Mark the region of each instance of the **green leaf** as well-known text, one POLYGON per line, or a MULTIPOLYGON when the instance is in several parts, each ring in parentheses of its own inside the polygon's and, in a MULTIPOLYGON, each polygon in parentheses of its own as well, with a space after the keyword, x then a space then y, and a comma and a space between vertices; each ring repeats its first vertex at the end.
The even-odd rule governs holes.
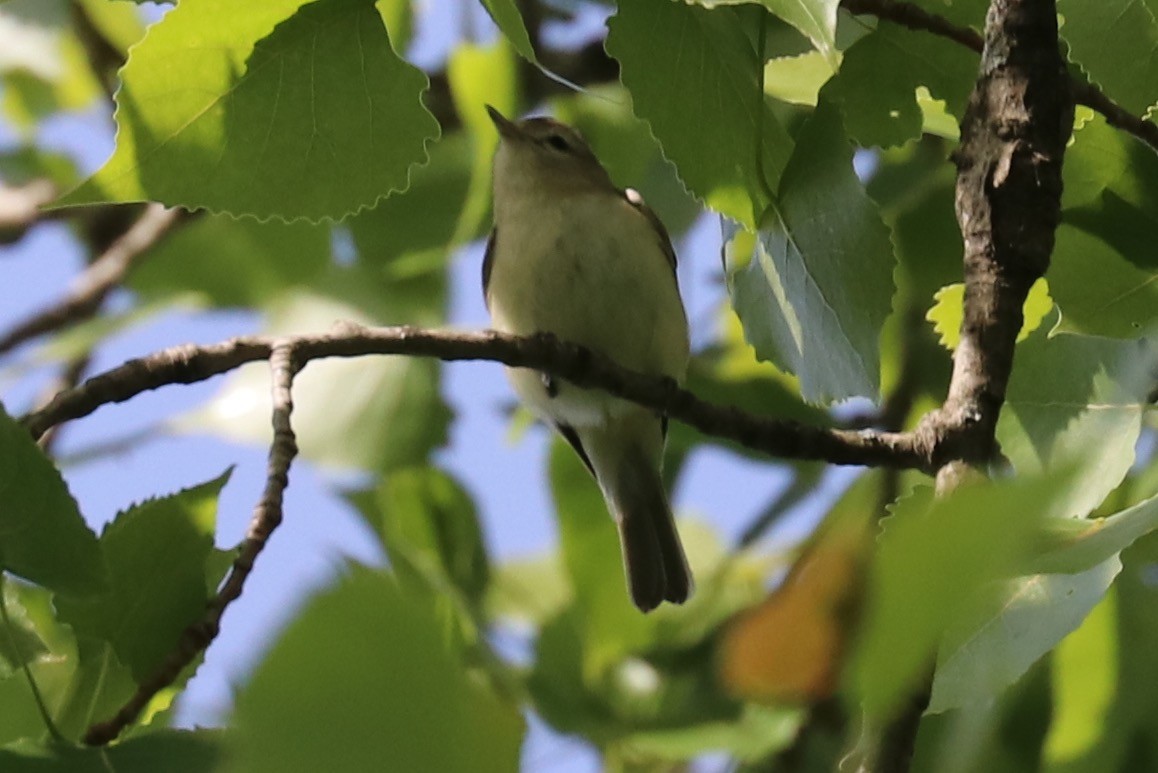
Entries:
POLYGON ((82 109, 90 105, 102 92, 93 75, 81 42, 71 29, 71 9, 67 0, 14 0, 0 7, 0 50, 5 54, 0 60, 0 81, 3 85, 3 106, 7 119, 19 129, 29 129, 38 121, 59 112, 82 109))
POLYGON ((19 669, 22 665, 33 662, 49 652, 47 644, 42 640, 30 622, 20 604, 16 585, 5 582, 3 588, 5 605, 10 625, 5 625, 0 621, 0 674, 8 675, 19 669))
POLYGON ((1121 562, 1114 556, 1079 574, 1035 574, 1003 582, 995 600, 989 599, 975 619, 964 618, 946 633, 942 642, 928 711, 935 713, 992 700, 1027 671, 1030 666, 1077 628, 1103 597, 1121 569, 1121 562))
POLYGON ((896 24, 881 22, 876 31, 860 40, 845 52, 840 72, 823 92, 841 107, 849 136, 862 146, 889 147, 899 145, 919 136, 924 126, 923 114, 917 99, 917 89, 923 85, 934 98, 946 101, 948 112, 960 120, 977 73, 977 55, 961 46, 949 45, 943 40, 924 31, 911 30, 896 24))
POLYGON ((240 6, 226 0, 186 0, 150 28, 121 73, 123 84, 117 96, 117 147, 111 159, 91 178, 59 201, 60 205, 146 200, 266 218, 341 218, 407 186, 411 166, 426 159, 425 143, 438 135, 438 125, 419 100, 427 77, 396 56, 378 11, 365 0, 280 0, 240 6))
POLYGON ((1158 495, 1118 513, 1104 518, 1085 520, 1067 520, 1047 523, 1040 542, 1040 555, 1034 559, 1035 570, 1047 572, 1083 572, 1100 565, 1127 548, 1140 538, 1158 529, 1158 495))
POLYGON ((839 0, 761 0, 762 4, 772 13, 792 25, 809 39, 834 72, 838 66, 840 61, 840 55, 836 48, 836 28, 839 0))
POLYGON ((488 585, 490 569, 478 516, 470 496, 452 476, 433 467, 411 467, 387 474, 375 489, 352 493, 347 496, 379 539, 399 576, 409 574, 435 593, 446 593, 448 584, 474 606, 478 604, 488 585))
POLYGON ((798 738, 805 713, 799 709, 778 707, 772 708, 747 703, 739 717, 685 727, 636 732, 623 740, 621 745, 632 757, 641 756, 651 759, 679 763, 692 759, 706 752, 725 752, 739 761, 754 762, 767 759, 777 751, 787 747, 798 738))
POLYGON ((962 271, 962 240, 954 212, 955 168, 945 160, 947 151, 943 143, 927 140, 878 153, 878 167, 866 184, 867 193, 876 201, 892 231, 896 246, 897 266, 894 273, 898 289, 894 302, 894 309, 902 309, 907 303, 922 309, 932 305, 934 293, 942 287, 960 279, 962 271))
MULTIPOLYGON (((73 650, 68 653, 69 663, 73 669, 66 689, 58 690, 52 702, 55 708, 53 714, 57 727, 66 738, 78 741, 92 723, 110 719, 137 690, 137 681, 128 667, 122 663, 110 643, 82 633, 75 642, 73 650)), ((145 725, 151 711, 137 721, 145 725)), ((38 683, 43 691, 45 685, 41 678, 38 683)))
POLYGON ((79 4, 97 31, 121 54, 127 54, 130 48, 141 40, 146 30, 140 13, 127 3, 111 2, 104 0, 79 0, 79 4))
POLYGON ((25 740, 0 748, 0 769, 32 773, 108 773, 113 770, 119 773, 155 773, 162 770, 168 773, 214 773, 223 760, 224 731, 200 729, 195 731, 163 730, 133 737, 107 747, 75 747, 25 740))
POLYGON ((630 90, 637 115, 646 120, 689 189, 713 209, 753 229, 771 200, 792 149, 792 140, 767 106, 762 86, 762 62, 749 41, 747 21, 733 8, 704 9, 666 0, 637 0, 622 4, 608 24, 607 51, 620 62, 622 83, 630 90))
POLYGON ((1158 256, 1153 243, 1153 235, 1158 227, 1158 213, 1150 214, 1129 205, 1111 191, 1106 191, 1099 200, 1097 207, 1072 210, 1057 231, 1055 247, 1048 276, 1053 294, 1062 312, 1062 330, 1126 338, 1139 337, 1158 321, 1158 256))
POLYGON ((537 713, 559 732, 578 734, 607 750, 608 757, 630 759, 640 764, 686 759, 711 750, 724 750, 743 757, 758 756, 760 748, 770 751, 786 742, 789 728, 800 718, 791 712, 745 711, 745 707, 722 693, 707 647, 675 648, 669 640, 662 649, 620 660, 599 672, 591 671, 585 645, 585 629, 579 609, 572 607, 543 625, 536 643, 534 662, 527 682, 537 713), (756 735, 757 728, 768 732, 756 735))
POLYGON ((209 597, 206 585, 206 564, 212 555, 218 496, 232 470, 215 479, 164 498, 149 500, 124 511, 102 532, 101 543, 110 571, 110 589, 102 595, 86 598, 59 596, 56 601, 61 620, 71 625, 79 637, 90 637, 111 643, 119 659, 130 668, 138 681, 148 678, 175 645, 183 629, 201 617, 209 597))
POLYGON ((1158 220, 1158 158, 1151 148, 1125 133, 1107 125, 1102 118, 1087 111, 1079 115, 1079 126, 1067 154, 1064 172, 1063 221, 1057 232, 1055 249, 1048 275, 1052 293, 1062 311, 1061 329, 1098 335, 1135 338, 1155 322, 1158 297, 1154 279, 1158 276, 1158 253, 1154 251, 1152 235, 1158 220))
POLYGON ((842 132, 838 111, 823 103, 802 128, 800 141, 785 172, 769 219, 760 230, 755 256, 746 268, 732 275, 733 304, 744 325, 745 336, 760 357, 799 377, 802 396, 809 402, 824 403, 855 396, 877 397, 880 377, 879 333, 892 305, 894 257, 889 234, 874 203, 867 197, 852 168, 852 150, 842 132))
MULTIPOLYGON (((312 364, 295 378, 293 423, 303 457, 328 467, 385 471, 425 462, 432 450, 444 443, 451 415, 439 392, 440 364, 435 359, 415 357, 337 358, 312 364)), ((378 274, 363 266, 335 267, 309 289, 283 295, 270 309, 266 334, 277 335, 319 331, 341 319, 367 324, 437 324, 442 321, 446 286, 444 254, 432 261, 393 261, 378 274)), ((270 413, 268 367, 255 366, 232 374, 211 401, 175 422, 176 430, 197 433, 209 432, 243 442, 268 444, 270 413)))
POLYGON ((101 549, 96 537, 84 522, 78 508, 58 470, 31 439, 26 429, 10 417, 0 404, 0 502, 0 569, 53 590, 81 595, 99 592, 107 580, 101 549))
POLYGON ((1052 660, 1054 706, 1051 727, 1043 748, 1043 757, 1048 766, 1063 765, 1093 752, 1111 720, 1110 713, 1118 687, 1120 633, 1117 628, 1118 607, 1116 594, 1112 592, 1104 597, 1080 626, 1057 647, 1052 660))
POLYGON ((480 0, 488 13, 513 48, 525 59, 533 64, 538 64, 538 60, 533 48, 530 38, 515 0, 480 0))
POLYGON ((1095 82, 1131 113, 1141 115, 1158 101, 1158 21, 1153 7, 1143 0, 1105 0, 1096 4, 1078 0, 1059 0, 1058 10, 1064 20, 1060 33, 1069 46, 1070 58, 1080 64, 1095 82))
MULTIPOLYGON (((1075 121, 1075 129, 1072 140, 1066 151, 1063 173, 1063 209, 1067 210, 1097 201, 1104 190, 1136 175, 1146 166, 1132 163, 1132 149, 1139 144, 1133 137, 1108 125, 1102 117, 1088 108, 1078 106, 1075 121)), ((1146 154, 1153 154, 1149 149, 1140 149, 1146 154)))
POLYGON ((409 189, 382 200, 372 209, 362 211, 345 221, 357 249, 357 261, 366 267, 380 268, 409 253, 428 252, 443 254, 455 238, 470 189, 474 153, 470 139, 463 131, 443 137, 431 147, 429 163, 414 169, 409 189))
POLYGON ((489 620, 507 620, 538 627, 557 615, 571 599, 571 589, 558 555, 552 554, 505 561, 493 568, 486 601, 486 615, 489 620))
MULTIPOLYGON (((753 357, 750 367, 740 367, 734 349, 730 347, 698 351, 689 365, 687 388, 702 398, 718 404, 731 405, 749 411, 803 422, 819 426, 829 426, 834 422, 829 414, 802 401, 799 395, 782 377, 778 379, 772 364, 756 362, 753 357)), ((701 442, 720 442, 715 438, 700 437, 701 442)), ((746 350, 748 345, 739 342, 746 350)))
POLYGON ((1096 773, 1109 769, 1128 773, 1139 760, 1153 759, 1157 751, 1158 702, 1152 686, 1158 678, 1158 663, 1153 656, 1158 646, 1158 617, 1154 613, 1158 599, 1158 589, 1153 580, 1153 569, 1158 557, 1158 538, 1150 534, 1122 553, 1124 568, 1115 587, 1117 594, 1117 677, 1115 685, 1115 700, 1099 743, 1086 758, 1082 773, 1096 773))
POLYGON ((0 176, 10 185, 20 185, 39 178, 47 178, 59 187, 65 187, 75 184, 78 174, 75 162, 70 156, 33 145, 22 145, 0 151, 0 176))
POLYGON ((840 62, 840 53, 837 49, 836 38, 837 14, 840 0, 694 0, 697 4, 709 9, 719 6, 748 4, 755 3, 762 5, 772 14, 786 22, 808 38, 825 63, 829 73, 835 72, 840 62))
POLYGON ((47 732, 26 675, 20 670, 20 663, 27 664, 46 706, 59 727, 67 736, 68 732, 62 725, 58 708, 72 691, 77 663, 75 640, 70 629, 60 624, 55 618, 51 602, 51 593, 43 588, 5 579, 3 590, 8 616, 12 624, 6 632, 0 624, 0 711, 5 720, 0 725, 0 746, 24 738, 47 738, 47 732))
POLYGON ((1086 516, 1119 484, 1133 462, 1135 445, 1140 432, 1147 385, 1145 373, 1149 360, 1138 343, 1064 334, 1050 338, 1048 321, 1017 348, 1016 361, 996 433, 1003 452, 1021 475, 1030 474, 1064 465, 1076 465, 1075 473, 1062 484, 1066 489, 1066 515, 1086 516))
POLYGON ((259 306, 275 298, 288 288, 306 286, 318 278, 330 263, 330 230, 328 226, 303 223, 257 222, 250 219, 240 220, 224 215, 205 215, 179 229, 151 251, 147 260, 141 261, 129 276, 127 284, 145 299, 173 298, 192 292, 209 307, 248 307, 259 306))
POLYGON ((558 118, 580 130, 618 187, 636 189, 660 218, 673 238, 687 230, 702 210, 680 181, 675 166, 664 158, 662 150, 645 122, 634 116, 630 95, 620 84, 588 87, 585 92, 552 99, 552 111, 558 118))
MULTIPOLYGON (((963 320, 964 291, 965 287, 963 283, 955 283, 939 289, 934 295, 935 303, 928 311, 925 318, 932 323, 942 346, 951 351, 955 350, 960 340, 960 330, 963 320)), ((1053 301, 1049 294, 1049 285, 1040 277, 1031 288, 1023 305, 1023 324, 1016 341, 1025 340, 1033 331, 1037 329, 1053 307, 1053 301)))
POLYGON ((885 524, 868 584, 868 610, 854 664, 857 688, 869 720, 886 720, 925 673, 944 633, 961 623, 961 616, 993 599, 1000 586, 995 582, 1018 574, 1042 520, 1054 508, 1059 482, 1046 478, 1021 477, 1015 480, 981 484, 959 489, 944 498, 934 499, 931 488, 922 487, 897 502, 885 524))
POLYGON ((765 93, 778 100, 792 104, 814 106, 818 103, 820 89, 832 76, 832 70, 822 56, 816 50, 795 56, 776 57, 767 61, 764 68, 765 93))
POLYGON ((450 55, 447 62, 447 75, 456 111, 472 138, 473 156, 470 184, 453 237, 455 243, 471 239, 490 226, 489 218, 492 194, 491 173, 493 155, 498 143, 498 135, 485 107, 489 104, 509 116, 516 109, 518 85, 516 71, 517 63, 509 46, 499 43, 486 48, 462 43, 450 55))
POLYGON ((572 607, 542 625, 535 643, 535 654, 532 667, 527 679, 527 685, 537 714, 558 731, 570 734, 578 734, 597 744, 603 744, 617 736, 620 729, 610 706, 591 692, 585 680, 586 667, 584 653, 582 625, 578 619, 579 611, 572 607))
POLYGON ((427 597, 408 596, 389 576, 354 567, 336 587, 316 596, 282 636, 238 696, 235 717, 234 752, 229 769, 252 773, 326 770, 339 759, 343 770, 379 770, 385 762, 398 771, 509 771, 517 769, 524 726, 516 706, 501 700, 464 668, 462 653, 448 648, 441 621, 427 597), (327 732, 318 732, 319 707, 325 707, 327 732), (292 685, 293 700, 287 700, 287 685, 292 685))

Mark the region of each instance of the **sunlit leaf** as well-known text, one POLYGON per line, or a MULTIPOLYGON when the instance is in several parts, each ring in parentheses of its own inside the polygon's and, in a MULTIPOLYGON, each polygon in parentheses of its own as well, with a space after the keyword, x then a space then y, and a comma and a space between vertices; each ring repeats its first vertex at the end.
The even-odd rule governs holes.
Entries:
MULTIPOLYGON (((934 295, 935 303, 928 311, 925 318, 932 323, 941 345, 950 350, 955 350, 960 340, 960 330, 963 319, 965 285, 961 283, 955 283, 942 288, 934 295)), ((1025 340, 1033 331, 1037 329, 1053 307, 1053 301, 1049 293, 1049 286, 1043 278, 1039 278, 1031 288, 1023 305, 1023 322, 1017 341, 1025 340)))
POLYGON ((438 135, 437 124, 418 99, 427 77, 395 55, 383 21, 375 7, 361 0, 311 2, 284 0, 239 6, 220 0, 188 0, 165 15, 133 50, 117 95, 117 149, 97 175, 60 200, 60 204, 148 200, 267 218, 340 218, 407 186, 410 166, 426 159, 425 143, 438 135))
POLYGON ((484 106, 490 105, 506 115, 512 115, 517 103, 516 60, 510 47, 500 43, 488 47, 460 45, 451 54, 447 64, 447 75, 455 107, 471 137, 472 156, 470 187, 460 210, 454 238, 457 243, 488 229, 483 227, 491 206, 491 177, 492 157, 498 142, 498 134, 484 106))
POLYGON ((1054 718, 1043 749, 1044 760, 1049 766, 1063 765, 1090 754, 1096 748, 1109 720, 1119 681, 1118 664, 1120 641, 1117 625, 1118 609, 1116 593, 1111 592, 1102 599, 1081 625, 1057 647, 1052 661, 1054 696, 1054 718))
POLYGON ((826 403, 854 396, 877 397, 880 375, 879 332, 892 304, 894 255, 889 232, 852 170, 852 151, 841 129, 839 114, 832 106, 821 105, 810 118, 785 173, 768 221, 760 228, 755 255, 746 268, 732 274, 734 306, 744 324, 745 336, 755 347, 757 355, 798 376, 803 397, 812 403, 826 403))

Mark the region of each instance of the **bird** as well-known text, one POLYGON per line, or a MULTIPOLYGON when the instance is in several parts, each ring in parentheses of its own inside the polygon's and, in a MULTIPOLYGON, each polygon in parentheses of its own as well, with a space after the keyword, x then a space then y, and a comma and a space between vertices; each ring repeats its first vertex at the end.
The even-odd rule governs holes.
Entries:
MULTIPOLYGON (((662 223, 634 189, 618 189, 579 131, 547 116, 512 121, 490 105, 485 106, 500 136, 493 163, 494 227, 488 240, 482 270, 483 292, 494 330, 519 335, 547 333, 604 355, 626 369, 683 382, 690 351, 687 319, 678 286, 675 251, 662 223)), ((618 530, 629 597, 642 612, 652 611, 664 601, 681 604, 692 594, 693 580, 660 474, 667 431, 667 416, 600 390, 585 389, 551 375, 524 368, 506 368, 507 375, 519 399, 569 443, 595 479, 618 530)))

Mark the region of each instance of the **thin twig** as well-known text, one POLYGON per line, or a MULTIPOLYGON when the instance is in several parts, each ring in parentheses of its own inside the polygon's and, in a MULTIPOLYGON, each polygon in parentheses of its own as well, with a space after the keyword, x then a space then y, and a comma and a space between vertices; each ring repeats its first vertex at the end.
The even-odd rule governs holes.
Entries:
POLYGON ((294 339, 283 339, 272 342, 270 354, 273 439, 270 449, 265 486, 261 498, 255 507, 247 535, 227 577, 215 596, 208 604, 203 618, 185 629, 177 646, 153 675, 141 684, 133 695, 111 719, 89 726, 83 741, 90 745, 104 745, 112 741, 132 722, 159 691, 172 684, 180 674, 218 635, 222 616, 230 604, 240 596, 256 559, 283 518, 283 500, 290 466, 298 450, 291 423, 293 378, 301 367, 295 358, 294 339))
POLYGON ((131 227, 106 249, 75 281, 67 294, 55 303, 18 323, 0 337, 0 355, 34 337, 55 331, 92 316, 110 292, 121 283, 133 265, 166 236, 187 214, 181 210, 168 208, 156 203, 149 205, 131 227))
MULTIPOLYGON (((305 335, 289 339, 302 366, 315 359, 386 354, 434 357, 448 361, 490 360, 551 373, 583 387, 599 388, 654 409, 711 435, 733 440, 743 446, 781 458, 818 460, 847 465, 895 466, 929 471, 934 449, 922 447, 923 435, 870 431, 832 430, 754 415, 732 407, 723 407, 701 400, 669 379, 635 373, 620 367, 604 356, 546 334, 525 337, 511 336, 492 331, 464 332, 406 327, 368 328, 346 323, 329 334, 305 335)), ((88 415, 102 405, 124 401, 143 392, 171 384, 195 383, 231 370, 244 363, 269 358, 276 340, 255 335, 206 346, 179 346, 127 362, 58 395, 50 404, 22 419, 34 438, 55 424, 88 415)))
MULTIPOLYGON (((841 5, 852 14, 868 14, 916 30, 927 31, 952 40, 978 53, 982 51, 983 41, 981 35, 971 28, 957 25, 912 3, 895 0, 842 0, 841 5)), ((1076 103, 1089 107, 1104 116, 1109 124, 1129 133, 1158 150, 1158 124, 1130 112, 1114 101, 1096 85, 1071 78, 1071 86, 1076 103)))
POLYGON ((19 240, 30 227, 38 221, 41 216, 40 208, 54 199, 58 193, 56 185, 48 179, 37 178, 18 186, 0 185, 0 244, 10 244, 19 240))
MULTIPOLYGON (((91 362, 91 351, 87 351, 65 363, 61 371, 44 390, 41 398, 37 401, 38 408, 46 405, 54 396, 62 391, 73 388, 79 384, 86 370, 91 362)), ((51 428, 38 438, 38 444, 45 454, 51 455, 62 425, 57 425, 51 428)))

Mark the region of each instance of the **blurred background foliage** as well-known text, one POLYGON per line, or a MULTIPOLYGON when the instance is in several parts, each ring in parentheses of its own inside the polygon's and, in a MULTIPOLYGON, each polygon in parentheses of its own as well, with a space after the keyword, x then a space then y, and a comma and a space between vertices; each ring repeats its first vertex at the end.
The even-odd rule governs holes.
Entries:
MULTIPOLYGON (((892 717, 939 653, 913 771, 1138 771, 1158 767, 1154 672, 1158 667, 1154 350, 1143 336, 1158 316, 1158 163, 1154 150, 1081 108, 1065 163, 1064 211, 1051 270, 1031 296, 998 438, 1013 476, 936 500, 924 475, 885 469, 836 475, 819 463, 777 462, 673 424, 665 474, 683 492, 694 486, 712 506, 680 521, 698 586, 690 602, 642 617, 626 599, 615 530, 586 471, 562 445, 480 490, 458 471, 495 454, 495 438, 455 440, 466 420, 454 403, 474 399, 519 438, 530 418, 495 402, 475 364, 465 377, 430 359, 381 357, 311 363, 296 381, 294 423, 303 458, 328 494, 326 509, 295 506, 296 467, 287 515, 325 530, 333 507, 358 514, 362 547, 327 557, 326 585, 306 598, 267 585, 238 618, 275 606, 289 622, 256 635, 228 705, 211 718, 178 707, 193 667, 157 696, 119 742, 99 754, 73 745, 90 723, 109 717, 153 671, 225 576, 240 527, 217 529, 218 499, 231 474, 189 478, 199 463, 230 467, 242 446, 222 445, 207 459, 155 459, 148 500, 125 508, 107 525, 68 485, 97 464, 103 487, 115 489, 117 460, 163 435, 204 435, 261 448, 269 441, 268 375, 248 366, 174 399, 136 429, 38 448, 14 419, 53 392, 118 361, 109 345, 175 319, 244 317, 242 328, 273 334, 326 331, 337 319, 373 324, 476 324, 479 243, 490 228, 490 159, 497 141, 483 104, 512 115, 544 111, 580 128, 617 183, 639 189, 676 239, 696 344, 687 386, 705 400, 814 425, 906 430, 945 396, 963 297, 951 156, 977 56, 940 37, 841 9, 834 0, 683 2, 316 0, 183 0, 175 6, 107 0, 8 0, 0 4, 0 240, 0 272, 25 261, 5 282, 4 332, 68 292, 68 279, 36 268, 54 245, 81 251, 80 286, 101 272, 110 246, 155 201, 194 210, 127 267, 106 299, 0 348, 0 472, 4 631, 0 639, 0 769, 41 771, 376 770, 832 770, 892 717), (533 554, 496 554, 493 536, 541 513, 558 535, 533 554), (480 507, 491 491, 533 489, 542 478, 547 496, 506 498, 519 507, 480 507), (705 447, 725 461, 687 484, 705 447), (735 514, 741 496, 762 501, 751 519, 735 514), (560 736, 580 740, 543 757, 560 736)), ((1158 33, 1155 2, 1062 0, 1063 33, 1075 75, 1098 83, 1140 115, 1158 101, 1158 64, 1145 47, 1158 33)), ((985 2, 920 0, 924 8, 980 29, 985 2)), ((256 575, 305 557, 259 560, 256 575)))

